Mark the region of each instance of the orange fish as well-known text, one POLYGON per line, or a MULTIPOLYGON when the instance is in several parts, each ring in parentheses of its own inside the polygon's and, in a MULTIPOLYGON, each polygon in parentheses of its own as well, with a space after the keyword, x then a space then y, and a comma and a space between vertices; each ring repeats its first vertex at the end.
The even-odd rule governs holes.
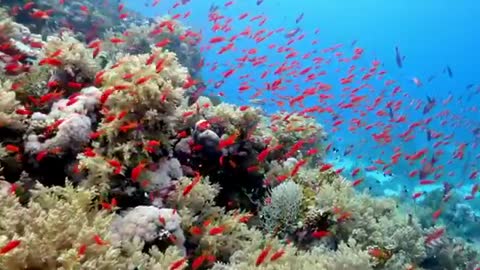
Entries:
POLYGON ((0 248, 0 254, 4 254, 7 253, 12 250, 19 246, 21 243, 21 241, 19 240, 12 240, 7 243, 7 244, 0 248))
POLYGON ((225 228, 222 226, 216 226, 218 227, 214 227, 209 230, 209 235, 216 235, 221 234, 223 233, 225 228))
POLYGON ((259 255, 256 260, 255 265, 258 266, 264 262, 269 253, 271 249, 271 246, 268 246, 264 248, 259 255))
POLYGON ((131 175, 131 179, 134 181, 136 181, 139 177, 146 166, 146 164, 145 163, 141 163, 136 166, 136 167, 132 169, 131 175))

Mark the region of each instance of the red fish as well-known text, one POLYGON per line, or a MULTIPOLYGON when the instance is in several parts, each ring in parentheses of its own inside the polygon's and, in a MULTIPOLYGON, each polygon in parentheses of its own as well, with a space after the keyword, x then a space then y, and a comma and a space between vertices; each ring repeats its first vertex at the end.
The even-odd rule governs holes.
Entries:
POLYGON ((225 228, 222 226, 216 226, 218 227, 214 227, 209 230, 209 235, 215 235, 222 234, 224 232, 225 228))
POLYGON ((133 181, 137 181, 139 177, 143 171, 146 166, 146 164, 145 163, 141 163, 136 166, 136 167, 132 169, 131 174, 131 178, 133 181))
POLYGON ((21 244, 21 240, 12 240, 10 241, 2 247, 0 249, 0 254, 4 254, 9 252, 17 247, 21 244))
POLYGON ((256 260, 255 265, 258 266, 264 262, 269 253, 271 249, 271 246, 267 246, 262 250, 256 260))

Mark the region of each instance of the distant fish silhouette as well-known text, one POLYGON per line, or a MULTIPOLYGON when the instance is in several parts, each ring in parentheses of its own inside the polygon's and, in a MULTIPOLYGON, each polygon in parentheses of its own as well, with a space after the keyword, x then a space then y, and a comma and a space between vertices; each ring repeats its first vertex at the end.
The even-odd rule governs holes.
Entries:
POLYGON ((257 7, 258 6, 262 4, 264 0, 257 0, 256 3, 257 7))
POLYGON ((386 107, 388 108, 388 113, 391 121, 395 120, 394 119, 394 114, 393 110, 391 106, 386 107))
POLYGON ((297 24, 303 19, 304 15, 304 13, 301 13, 296 19, 295 21, 297 24))
POLYGON ((444 70, 445 73, 446 71, 448 75, 451 79, 453 77, 453 73, 450 67, 449 68, 448 64, 444 70))
POLYGON ((209 7, 209 12, 212 13, 216 12, 219 8, 219 6, 214 4, 211 4, 210 9, 209 7))
POLYGON ((433 98, 429 98, 431 97, 427 96, 427 103, 424 107, 423 112, 423 114, 426 114, 432 110, 436 103, 435 99, 433 98))
POLYGON ((429 82, 431 82, 434 78, 435 80, 436 75, 432 75, 428 77, 427 80, 429 82))
POLYGON ((401 68, 403 67, 403 62, 405 58, 404 56, 402 57, 400 52, 398 46, 395 47, 396 57, 396 62, 398 67, 401 68))

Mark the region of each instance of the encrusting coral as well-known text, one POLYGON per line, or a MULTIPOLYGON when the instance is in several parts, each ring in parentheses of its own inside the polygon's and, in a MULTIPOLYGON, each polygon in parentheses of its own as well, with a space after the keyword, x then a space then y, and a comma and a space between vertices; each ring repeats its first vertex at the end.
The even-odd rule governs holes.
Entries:
MULTIPOLYGON (((393 199, 373 198, 369 193, 361 193, 324 162, 326 134, 322 126, 304 112, 294 113, 283 112, 268 116, 258 107, 220 103, 202 95, 205 88, 200 79, 201 57, 197 45, 201 37, 169 16, 143 24, 127 20, 111 31, 95 34, 89 33, 79 35, 75 30, 85 29, 104 17, 107 26, 119 20, 112 10, 103 14, 93 4, 87 3, 93 15, 81 25, 78 10, 72 20, 80 24, 73 32, 63 31, 38 43, 29 62, 12 63, 18 68, 0 74, 0 166, 0 269, 214 269, 218 270, 277 269, 325 269, 329 270, 372 269, 433 269, 438 265, 448 265, 447 269, 475 269, 479 254, 463 243, 446 236, 446 227, 424 228, 414 215, 404 212, 393 199)), ((0 9, 0 44, 14 38, 14 20, 0 9)), ((78 7, 79 3, 67 3, 62 11, 78 7)), ((52 2, 45 0, 40 5, 51 6, 52 2)), ((33 32, 42 27, 36 23, 33 32)))

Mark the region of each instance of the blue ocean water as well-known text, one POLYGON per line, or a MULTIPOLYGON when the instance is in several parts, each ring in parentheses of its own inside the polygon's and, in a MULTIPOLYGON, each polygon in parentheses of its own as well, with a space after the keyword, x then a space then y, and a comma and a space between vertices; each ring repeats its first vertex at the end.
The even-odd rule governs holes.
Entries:
MULTIPOLYGON (((459 2, 426 0, 380 1, 370 0, 348 1, 309 0, 299 1, 209 1, 191 0, 172 8, 177 1, 162 0, 155 8, 149 6, 150 1, 128 1, 126 6, 152 17, 166 13, 181 16, 183 22, 202 34, 202 54, 205 60, 201 78, 207 83, 207 92, 213 95, 220 95, 223 101, 243 105, 249 103, 262 106, 267 113, 282 111, 298 111, 315 106, 331 109, 330 113, 326 112, 310 114, 323 124, 329 135, 327 145, 331 143, 326 162, 332 162, 349 179, 365 178, 364 186, 360 185, 359 190, 367 186, 379 195, 411 197, 417 191, 430 191, 454 185, 462 198, 470 194, 478 180, 478 135, 474 129, 480 127, 477 104, 480 98, 476 92, 480 86, 480 70, 477 66, 480 61, 480 34, 476 17, 480 12, 480 6, 475 0, 467 0, 459 2), (290 100, 319 83, 329 84, 332 88, 324 93, 333 96, 321 102, 316 95, 303 99, 303 108, 299 103, 289 106, 290 100), (361 79, 372 66, 373 61, 379 61, 378 70, 386 73, 367 80, 361 79), (365 96, 365 100, 351 108, 341 108, 354 95, 365 96), (282 91, 267 91, 267 84, 282 79, 282 91), (317 76, 310 80, 298 72, 311 66, 317 76), (372 137, 386 133, 391 135, 391 142, 377 143, 372 137), (433 160, 433 172, 422 178, 417 175, 433 160), (234 36, 234 48, 223 54, 217 53, 234 36), (426 149, 426 154, 413 162, 405 157, 426 149), (356 73, 354 82, 343 86, 339 80, 356 73), (283 64, 292 65, 292 69, 274 75, 274 71, 283 64), (428 98, 436 101, 431 111, 423 113, 428 98), (395 47, 398 47, 403 63, 401 69, 396 62, 395 47), (227 40, 219 44, 210 44, 209 39, 222 36, 227 40), (358 60, 351 60, 356 48, 364 50, 358 60), (298 28, 298 32, 293 39, 286 38, 285 34, 298 28), (222 74, 231 69, 236 70, 232 76, 222 79, 222 74), (395 153, 403 153, 397 162, 389 166, 395 153), (213 11, 222 18, 217 21, 208 20, 213 11), (434 185, 420 185, 420 180, 435 180, 434 185), (248 91, 239 91, 239 85, 249 85, 248 91), (389 118, 389 103, 394 109, 393 118, 389 118), (440 135, 437 139, 427 138, 427 133, 440 135), (337 45, 342 46, 329 52, 323 50, 337 45), (262 63, 253 66, 254 59, 263 59, 262 63), (252 96, 259 88, 262 92, 252 100, 252 96), (290 52, 297 52, 291 59, 285 58, 290 52), (398 94, 393 93, 395 86, 402 88, 398 94), (333 126, 337 120, 343 121, 337 128, 333 126), (213 86, 223 80, 223 84, 217 88, 213 86), (321 57, 320 62, 315 63, 314 57, 321 57), (248 57, 251 61, 241 61, 242 57, 248 57), (259 42, 255 37, 266 37, 259 42), (284 106, 279 105, 278 100, 285 102, 284 106), (251 31, 242 36, 242 31, 251 31), (358 167, 361 173, 354 173, 358 167), (256 15, 261 17, 251 21, 256 15), (379 116, 380 111, 387 115, 379 116), (377 106, 372 105, 379 99, 377 106)), ((480 204, 479 198, 465 201, 475 208, 480 204)))

